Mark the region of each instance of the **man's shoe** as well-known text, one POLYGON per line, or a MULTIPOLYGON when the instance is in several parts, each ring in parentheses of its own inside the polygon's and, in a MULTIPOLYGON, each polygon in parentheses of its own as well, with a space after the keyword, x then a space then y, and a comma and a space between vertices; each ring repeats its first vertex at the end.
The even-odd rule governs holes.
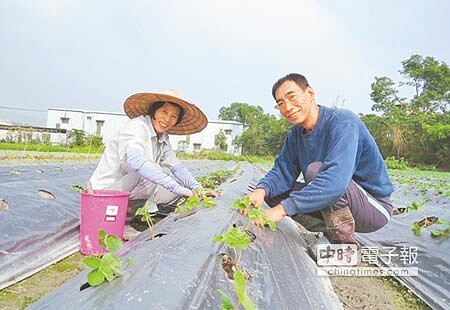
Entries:
POLYGON ((324 220, 331 241, 337 243, 352 244, 356 244, 359 248, 359 244, 355 238, 355 222, 352 214, 349 207, 347 205, 346 207, 338 209, 332 211, 328 209, 325 210, 321 210, 324 220))
POLYGON ((293 216, 292 217, 293 220, 300 224, 309 231, 312 232, 327 232, 327 228, 325 224, 323 219, 307 214, 302 214, 300 213, 293 216))

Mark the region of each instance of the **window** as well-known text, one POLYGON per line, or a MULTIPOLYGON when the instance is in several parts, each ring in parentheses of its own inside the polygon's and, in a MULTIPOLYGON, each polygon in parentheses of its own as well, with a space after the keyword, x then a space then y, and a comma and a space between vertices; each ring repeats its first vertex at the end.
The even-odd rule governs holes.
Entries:
POLYGON ((86 118, 87 120, 91 120, 92 118, 92 116, 87 116, 86 118))
POLYGON ((69 118, 67 117, 61 117, 61 123, 64 124, 68 124, 69 122, 69 118))
POLYGON ((100 137, 101 135, 101 131, 104 124, 104 121, 102 120, 97 120, 96 123, 96 136, 100 137))
POLYGON ((193 146, 193 150, 196 151, 200 151, 201 149, 201 143, 194 143, 193 146))
POLYGON ((41 138, 43 143, 49 143, 50 141, 50 133, 42 133, 42 137, 41 138))
POLYGON ((227 136, 231 135, 232 131, 231 129, 225 129, 224 131, 225 135, 229 135, 227 136))
POLYGON ((61 125, 60 127, 61 124, 60 123, 56 123, 55 128, 60 129, 61 125))

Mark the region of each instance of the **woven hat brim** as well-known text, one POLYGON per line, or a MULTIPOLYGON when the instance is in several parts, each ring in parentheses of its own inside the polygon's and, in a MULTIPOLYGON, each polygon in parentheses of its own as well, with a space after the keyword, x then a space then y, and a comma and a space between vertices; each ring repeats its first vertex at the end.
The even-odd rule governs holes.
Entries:
POLYGON ((124 107, 124 111, 131 119, 143 115, 149 115, 149 109, 155 102, 171 102, 179 105, 184 109, 185 113, 181 122, 168 131, 169 134, 178 135, 186 135, 199 132, 207 126, 208 122, 207 118, 203 112, 195 105, 183 99, 165 94, 155 93, 138 93, 132 95, 125 100, 124 107))

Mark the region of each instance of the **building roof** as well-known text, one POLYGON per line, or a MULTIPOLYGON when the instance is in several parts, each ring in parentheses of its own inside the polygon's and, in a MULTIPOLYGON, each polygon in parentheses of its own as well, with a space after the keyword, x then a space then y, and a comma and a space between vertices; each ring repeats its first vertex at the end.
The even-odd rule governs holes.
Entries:
MULTIPOLYGON (((48 110, 60 111, 69 112, 78 112, 85 113, 106 114, 113 115, 126 116, 126 114, 124 113, 113 112, 97 111, 78 109, 57 108, 49 108, 48 110)), ((207 122, 217 124, 243 125, 242 123, 236 121, 226 120, 210 120, 207 122)))

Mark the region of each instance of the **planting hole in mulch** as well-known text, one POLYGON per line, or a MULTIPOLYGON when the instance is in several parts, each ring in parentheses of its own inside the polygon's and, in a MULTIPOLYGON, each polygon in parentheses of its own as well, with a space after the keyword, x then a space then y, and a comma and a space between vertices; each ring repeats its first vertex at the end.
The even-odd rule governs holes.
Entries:
POLYGON ((0 211, 7 211, 9 208, 9 203, 8 205, 7 201, 2 198, 0 198, 0 211))
POLYGON ((10 169, 10 174, 17 175, 21 174, 22 173, 18 170, 13 168, 14 169, 10 169))
POLYGON ((247 229, 244 230, 244 231, 249 237, 252 243, 255 239, 256 241, 256 235, 251 231, 247 229))
POLYGON ((229 255, 225 253, 220 253, 219 255, 221 262, 222 267, 225 272, 228 279, 233 280, 234 280, 234 273, 237 269, 238 270, 242 272, 245 278, 247 283, 251 283, 252 279, 251 275, 241 266, 238 266, 233 260, 230 255, 229 255))
POLYGON ((406 209, 407 208, 401 207, 399 208, 397 208, 393 210, 393 215, 397 215, 405 213, 406 209))
POLYGON ((74 185, 72 185, 72 188, 76 191, 80 193, 85 189, 81 186, 77 184, 74 185))
POLYGON ((46 190, 40 189, 39 188, 38 193, 41 197, 42 198, 49 200, 54 200, 56 199, 54 195, 50 192, 46 190))
POLYGON ((419 221, 416 221, 417 225, 418 225, 423 228, 430 226, 435 223, 438 219, 438 217, 432 216, 431 217, 427 217, 419 221))
POLYGON ((155 234, 152 239, 151 237, 145 240, 146 241, 150 241, 155 239, 160 238, 168 234, 166 233, 157 233, 159 234, 155 234))

